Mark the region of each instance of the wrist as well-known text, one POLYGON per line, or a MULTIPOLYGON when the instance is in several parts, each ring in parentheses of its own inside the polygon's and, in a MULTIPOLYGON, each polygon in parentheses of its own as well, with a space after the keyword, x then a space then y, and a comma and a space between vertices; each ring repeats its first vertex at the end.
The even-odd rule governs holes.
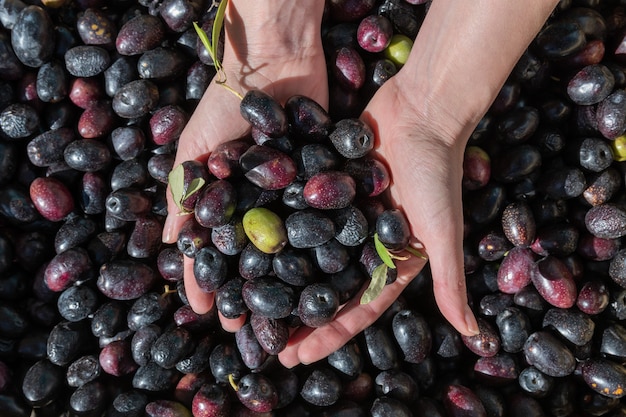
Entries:
POLYGON ((468 139, 473 130, 488 107, 477 106, 475 102, 471 104, 462 98, 467 96, 461 91, 453 91, 449 89, 433 90, 426 79, 420 82, 420 78, 406 71, 401 70, 387 82, 397 107, 395 111, 403 125, 420 132, 415 138, 421 140, 435 140, 450 149, 464 149, 468 139))
POLYGON ((227 40, 238 55, 244 53, 249 56, 288 56, 294 54, 300 54, 316 46, 321 40, 321 23, 324 7, 324 0, 307 0, 300 2, 295 2, 291 0, 230 0, 226 13, 225 22, 225 32, 227 40))
POLYGON ((459 140, 465 143, 471 132, 489 108, 517 61, 542 26, 558 0, 530 0, 526 2, 504 2, 497 0, 479 0, 475 2, 460 2, 453 0, 440 0, 432 3, 421 27, 407 62, 396 76, 405 100, 412 104, 426 123, 433 124, 433 130, 442 127, 448 129, 441 133, 454 143, 459 140))

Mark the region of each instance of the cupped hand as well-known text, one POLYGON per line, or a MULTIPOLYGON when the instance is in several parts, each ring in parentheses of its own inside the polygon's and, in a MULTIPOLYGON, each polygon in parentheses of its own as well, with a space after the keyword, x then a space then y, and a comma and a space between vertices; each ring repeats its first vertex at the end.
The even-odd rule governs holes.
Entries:
MULTIPOLYGON (((224 77, 229 88, 242 95, 252 89, 261 89, 283 104, 291 96, 299 94, 310 97, 326 108, 328 104, 327 70, 319 31, 323 7, 313 6, 307 15, 302 16, 302 8, 285 0, 275 0, 271 2, 252 2, 231 0, 228 5, 225 22, 225 36, 223 62, 224 75, 218 74, 208 87, 180 137, 175 160, 174 167, 187 160, 206 161, 210 153, 218 144, 245 136, 250 130, 249 124, 239 114, 240 97, 216 81, 224 77), (281 8, 281 13, 277 13, 269 7, 281 8), (268 26, 264 28, 254 28, 255 24, 268 26), (297 34, 290 25, 298 25, 297 34)), ((213 294, 204 292, 199 288, 193 275, 193 259, 184 257, 184 279, 186 294, 193 311, 203 314, 213 307, 213 294)), ((163 242, 176 243, 181 226, 190 215, 179 215, 168 186, 168 213, 163 232, 163 242)), ((237 330, 243 323, 245 316, 232 320, 219 317, 225 330, 237 330)))
MULTIPOLYGON (((377 140, 376 153, 387 165, 391 174, 392 184, 389 190, 389 202, 404 211, 410 223, 412 235, 422 244, 430 262, 435 298, 442 314, 460 333, 467 335, 477 334, 478 328, 473 314, 468 306, 463 263, 463 226, 461 188, 463 154, 467 138, 457 138, 457 121, 451 119, 448 127, 445 123, 433 124, 434 118, 428 118, 420 112, 414 98, 405 95, 412 90, 403 88, 400 77, 394 77, 382 86, 367 106, 361 117, 373 128, 377 140)), ((340 347, 380 317, 419 272, 426 262, 413 255, 409 260, 398 262, 398 279, 392 284, 386 286, 380 296, 368 304, 360 305, 357 297, 340 310, 334 321, 317 329, 300 328, 292 336, 289 344, 278 357, 285 366, 291 367, 301 363, 311 363, 325 357, 340 347)))

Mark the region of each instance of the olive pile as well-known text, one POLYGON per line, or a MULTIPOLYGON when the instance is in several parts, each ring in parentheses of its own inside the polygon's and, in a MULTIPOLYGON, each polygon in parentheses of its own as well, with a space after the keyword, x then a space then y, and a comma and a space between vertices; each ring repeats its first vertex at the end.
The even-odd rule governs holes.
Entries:
POLYGON ((329 72, 331 100, 328 113, 306 97, 296 96, 281 104, 253 89, 242 100, 242 114, 253 126, 253 135, 222 144, 205 164, 185 160, 179 172, 182 208, 191 212, 175 246, 161 244, 166 192, 179 135, 215 72, 211 59, 192 26, 195 21, 209 33, 217 7, 207 0, 9 0, 0 2, 0 380, 0 416, 297 416, 625 416, 626 358, 626 192, 626 7, 617 0, 563 0, 518 63, 469 141, 464 162, 465 269, 470 302, 478 318, 480 335, 462 338, 437 312, 428 268, 419 274, 389 310, 376 322, 323 361, 286 370, 276 359, 292 326, 325 324, 345 301, 356 295, 382 261, 371 240, 375 231, 388 248, 402 248, 406 238, 378 225, 378 220, 403 224, 401 213, 382 204, 381 194, 390 182, 384 166, 367 155, 373 136, 357 118, 374 91, 397 72, 398 57, 385 52, 391 42, 415 37, 429 3, 405 0, 329 0, 322 31, 329 72), (201 289, 216 292, 216 307, 205 315, 194 313, 187 302, 182 274, 182 253, 194 258, 194 271, 201 289), (221 330, 216 311, 228 317, 249 314, 247 323, 234 335, 221 330))

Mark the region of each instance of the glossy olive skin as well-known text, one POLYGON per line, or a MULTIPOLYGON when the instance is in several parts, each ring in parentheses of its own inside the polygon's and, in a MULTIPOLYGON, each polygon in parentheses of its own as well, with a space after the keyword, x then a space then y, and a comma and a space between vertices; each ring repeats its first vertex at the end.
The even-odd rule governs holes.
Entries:
POLYGON ((412 310, 402 310, 394 315, 392 322, 392 328, 394 337, 402 351, 404 360, 411 363, 421 363, 430 354, 432 346, 432 336, 430 328, 425 318, 418 313, 412 310))
POLYGON ((573 354, 554 336, 550 333, 545 331, 540 331, 530 335, 524 345, 524 353, 526 358, 529 363, 548 375, 556 377, 569 375, 574 371, 575 365, 575 360, 573 354))
POLYGON ((565 264, 553 255, 549 255, 537 261, 531 271, 531 280, 534 286, 544 299, 549 303, 560 308, 569 308, 575 303, 577 291, 576 286, 571 273, 565 264))
POLYGON ((149 290, 156 281, 156 275, 154 269, 149 266, 138 261, 129 259, 123 260, 113 261, 103 265, 100 269, 100 273, 97 284, 101 292, 110 298, 120 300, 130 300, 138 298, 149 290))
POLYGON ((50 59, 54 51, 54 40, 53 23, 47 11, 43 7, 32 5, 24 8, 20 13, 12 29, 11 43, 14 51, 19 60, 25 65, 31 67, 38 67, 50 59))
POLYGON ((592 389, 601 394, 613 398, 620 398, 625 395, 623 387, 625 382, 626 373, 624 367, 614 362, 602 359, 595 359, 587 362, 582 365, 582 374, 585 381, 592 389))
POLYGON ((568 95, 576 104, 587 105, 598 103, 609 95, 613 88, 615 80, 611 71, 605 65, 588 65, 571 78, 567 87, 568 95))
POLYGON ((488 321, 480 319, 482 320, 478 320, 479 331, 480 333, 476 336, 462 336, 462 339, 465 345, 473 352, 482 357, 487 357, 496 355, 500 350, 501 341, 497 331, 488 321))
POLYGON ((206 292, 212 292, 216 290, 226 281, 228 268, 227 263, 226 256, 213 247, 209 246, 205 246, 195 254, 193 266, 193 270, 196 281, 199 287, 206 292))
POLYGON ((504 233, 511 243, 517 246, 529 246, 534 240, 536 232, 536 222, 530 205, 524 201, 510 203, 506 206, 502 214, 502 226, 504 233))
POLYGON ((465 410, 472 410, 472 416, 487 416, 486 411, 479 398, 474 391, 469 388, 462 385, 453 384, 446 387, 444 401, 445 408, 451 416, 458 416, 467 415, 465 410))
POLYGON ((40 406, 50 403, 60 391, 62 387, 64 377, 61 367, 56 366, 47 360, 41 360, 30 367, 24 379, 22 387, 25 397, 30 404, 40 406))
POLYGON ((173 388, 178 379, 178 375, 176 370, 162 368, 153 362, 149 362, 144 366, 140 366, 132 377, 132 384, 133 388, 146 391, 155 392, 160 392, 173 388))
POLYGON ((505 143, 510 145, 519 144, 528 141, 531 136, 535 133, 539 125, 540 118, 538 109, 530 106, 526 106, 517 109, 513 109, 503 116, 496 127, 499 139, 505 143))
POLYGON ((108 68, 103 72, 104 80, 104 87, 106 94, 110 97, 114 97, 118 90, 125 85, 136 79, 138 75, 135 61, 130 57, 124 56, 120 56, 112 62, 108 68))
POLYGON ((111 161, 111 154, 109 149, 102 142, 92 138, 76 140, 66 146, 63 153, 65 162, 71 167, 82 172, 94 172, 105 168, 111 161))
POLYGON ((264 350, 271 355, 275 355, 281 352, 287 345, 289 337, 289 329, 284 319, 275 319, 267 318, 257 314, 251 313, 250 318, 250 322, 254 333, 259 343, 264 350))
POLYGON ((261 277, 245 282, 242 288, 242 295, 245 302, 252 312, 258 315, 268 318, 275 319, 287 317, 296 305, 296 301, 294 292, 292 288, 279 280, 271 277, 261 277))
POLYGON ((344 46, 336 50, 331 63, 331 67, 334 77, 341 86, 348 90, 360 90, 365 81, 366 71, 365 64, 360 54, 356 49, 344 46))
POLYGON ((339 308, 339 295, 332 285, 325 283, 314 283, 306 286, 300 293, 297 309, 299 317, 303 324, 310 327, 319 327, 329 323, 335 318, 339 308))
POLYGON ((573 53, 581 49, 585 43, 585 38, 584 33, 576 23, 564 20, 553 23, 542 30, 538 35, 535 41, 541 53, 548 59, 553 59, 565 56, 573 53))
POLYGON ((147 114, 157 106, 159 97, 159 91, 156 85, 152 82, 148 80, 133 80, 124 84, 114 92, 112 104, 113 109, 118 116, 129 119, 141 117, 147 114))
POLYGON ((237 394, 238 399, 249 409, 258 412, 265 412, 273 410, 278 403, 278 394, 274 385, 267 377, 260 373, 251 373, 244 376, 239 380, 237 394))
POLYGON ((164 332, 153 342, 151 349, 151 356, 153 361, 163 368, 170 369, 175 367, 178 362, 190 355, 195 347, 195 344, 191 333, 183 327, 177 327, 164 332))
POLYGON ((250 124, 271 137, 278 137, 283 135, 287 132, 288 123, 287 116, 283 107, 270 96, 258 90, 253 89, 247 92, 240 104, 240 110, 242 115, 250 124))
POLYGON ((328 406, 334 404, 339 398, 341 387, 341 381, 334 371, 328 368, 322 368, 313 370, 303 383, 300 394, 308 403, 319 406, 328 406))
MULTIPOLYGON (((406 246, 404 227, 376 227, 389 214, 388 188, 397 180, 386 165, 369 154, 377 139, 359 117, 373 93, 398 72, 393 63, 360 49, 358 27, 365 14, 389 21, 394 31, 414 38, 431 3, 420 0, 328 0, 320 34, 331 77, 341 75, 352 91, 330 78, 328 108, 302 96, 280 97, 280 101, 247 104, 261 116, 244 136, 221 145, 199 159, 189 173, 202 171, 207 183, 232 184, 218 190, 204 225, 185 224, 176 246, 161 243, 169 180, 181 132, 215 74, 215 66, 191 25, 195 20, 210 34, 217 3, 189 0, 106 1, 102 0, 43 0, 39 1, 5 0, 0 8, 0 358, 0 410, 12 417, 73 415, 114 417, 214 415, 356 416, 461 415, 515 416, 621 415, 626 309, 623 194, 625 164, 621 160, 624 71, 624 10, 618 1, 561 0, 539 36, 531 42, 469 139, 462 181, 465 275, 469 307, 479 319, 480 335, 464 338, 438 313, 432 289, 440 284, 427 265, 413 278, 388 269, 385 294, 408 285, 379 319, 325 359, 286 370, 276 356, 303 340, 301 336, 365 323, 343 321, 382 260, 372 244, 374 232, 392 251, 406 246), (270 209, 281 226, 261 252, 243 228, 244 214, 258 208, 270 209), (188 278, 194 261, 212 271, 201 277, 215 300, 208 312, 199 315, 188 303, 196 283, 188 278), (67 189, 54 191, 54 217, 28 189, 41 178, 60 180, 67 189), (217 315, 245 324, 236 335, 222 329, 217 315), (34 372, 28 368, 41 360, 59 364, 34 372), (30 47, 40 62, 33 66, 23 61, 30 47), (13 47, 15 40, 28 40, 29 47, 13 47), (54 51, 44 60, 41 52, 51 44, 54 51), (41 25, 20 23, 27 15, 41 25), (310 197, 318 191, 336 196, 310 197)), ((196 198, 187 198, 184 210, 200 213, 196 198)), ((224 25, 237 23, 232 3, 224 25)), ((267 86, 250 84, 241 93, 250 91, 267 86)))
POLYGON ((124 25, 120 28, 115 41, 115 45, 118 52, 122 55, 138 55, 154 48, 162 41, 165 36, 165 29, 162 20, 154 16, 146 14, 141 14, 124 23, 124 25))
POLYGON ((505 352, 489 357, 481 357, 477 359, 474 365, 474 370, 477 374, 477 378, 482 381, 493 384, 506 383, 516 380, 519 376, 519 367, 516 362, 514 356, 505 352))

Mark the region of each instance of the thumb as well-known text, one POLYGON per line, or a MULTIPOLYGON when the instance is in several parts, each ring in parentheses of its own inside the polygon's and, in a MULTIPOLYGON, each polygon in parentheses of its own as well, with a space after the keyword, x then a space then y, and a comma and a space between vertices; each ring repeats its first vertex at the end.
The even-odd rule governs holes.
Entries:
MULTIPOLYGON (((211 82, 180 136, 173 168, 188 160, 197 160, 206 163, 210 153, 218 144, 228 140, 241 137, 249 131, 249 126, 239 114, 239 99, 219 85, 214 82, 211 82), (220 103, 219 107, 214 103, 220 103)), ((172 243, 176 242, 180 228, 189 215, 179 215, 179 210, 172 197, 169 184, 166 192, 168 213, 163 230, 162 239, 164 243, 172 243)))
POLYGON ((178 238, 178 233, 190 214, 179 214, 178 206, 175 204, 170 189, 169 184, 166 191, 167 207, 167 216, 164 224, 162 236, 162 240, 164 243, 171 244, 176 243, 178 238))
MULTIPOLYGON (((191 214, 187 213, 181 213, 178 205, 174 200, 169 180, 166 190, 167 210, 167 216, 164 224, 162 236, 162 241, 169 244, 177 242, 178 234, 184 222, 188 219, 191 214)), ((209 156, 208 142, 201 137, 197 140, 193 141, 188 139, 189 130, 186 130, 179 140, 179 145, 175 160, 172 167, 175 168, 184 162, 193 159, 197 160, 205 164, 209 156)), ((193 127, 193 125, 188 125, 188 127, 193 127)))
POLYGON ((429 257, 430 266, 432 275, 434 295, 438 306, 443 316, 463 335, 470 336, 478 334, 478 326, 474 315, 468 304, 466 285, 463 261, 463 237, 462 222, 457 221, 461 215, 450 210, 442 214, 437 222, 432 223, 434 233, 427 233, 422 237, 422 241, 429 257))

